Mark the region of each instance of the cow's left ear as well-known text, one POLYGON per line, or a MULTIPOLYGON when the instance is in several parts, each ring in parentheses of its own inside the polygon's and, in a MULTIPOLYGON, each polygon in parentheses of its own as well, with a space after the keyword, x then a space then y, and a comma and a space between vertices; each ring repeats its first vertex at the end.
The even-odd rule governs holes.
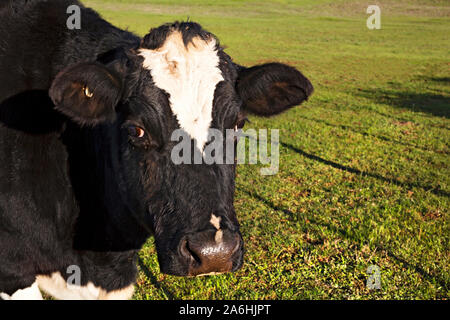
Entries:
POLYGON ((255 114, 265 116, 269 116, 278 114, 292 107, 300 104, 312 94, 314 89, 310 81, 302 74, 294 68, 280 63, 269 63, 248 68, 237 66, 239 75, 237 85, 237 91, 243 102, 244 109, 255 114))
POLYGON ((92 126, 105 121, 114 121, 116 114, 115 108, 120 99, 122 90, 122 79, 117 73, 109 69, 105 65, 95 62, 77 64, 62 71, 56 76, 49 91, 49 94, 54 103, 57 110, 68 116, 73 120, 81 125, 88 125, 92 126))

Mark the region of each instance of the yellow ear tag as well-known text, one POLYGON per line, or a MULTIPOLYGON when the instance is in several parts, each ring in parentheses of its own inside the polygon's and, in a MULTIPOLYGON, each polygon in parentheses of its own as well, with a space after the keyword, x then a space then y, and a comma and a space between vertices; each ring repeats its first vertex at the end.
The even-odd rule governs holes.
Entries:
POLYGON ((89 88, 86 86, 84 88, 84 93, 86 97, 91 98, 93 97, 93 92, 91 92, 89 88))

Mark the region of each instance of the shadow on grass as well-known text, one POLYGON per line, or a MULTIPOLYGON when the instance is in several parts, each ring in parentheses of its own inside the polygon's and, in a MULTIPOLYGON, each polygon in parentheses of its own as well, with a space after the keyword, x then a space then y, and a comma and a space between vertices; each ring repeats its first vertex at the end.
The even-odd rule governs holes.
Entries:
POLYGON ((145 275, 147 279, 151 282, 153 286, 159 290, 163 291, 166 296, 167 296, 169 300, 175 300, 177 299, 173 292, 172 292, 166 287, 159 282, 153 272, 146 267, 144 263, 140 257, 138 257, 138 265, 140 269, 145 275))
MULTIPOLYGON (((377 103, 384 103, 397 108, 410 109, 411 111, 428 113, 434 116, 450 118, 450 98, 441 94, 423 93, 404 91, 400 91, 392 89, 362 89, 357 93, 362 97, 373 100, 377 103)), ((435 81, 447 82, 448 78, 435 78, 435 81)))
POLYGON ((273 210, 282 212, 288 216, 292 218, 297 215, 294 212, 288 209, 278 206, 277 206, 271 201, 262 197, 256 193, 252 193, 239 187, 236 187, 237 190, 244 193, 253 198, 254 198, 263 203, 267 206, 273 209, 273 210))
MULTIPOLYGON (((445 278, 441 277, 440 275, 432 274, 426 271, 420 266, 416 264, 411 263, 407 261, 403 258, 397 255, 392 252, 394 249, 386 247, 380 244, 375 243, 373 245, 376 250, 386 253, 387 255, 398 263, 404 268, 409 269, 413 269, 416 273, 420 274, 423 278, 433 283, 437 283, 437 284, 445 289, 444 291, 448 291, 450 285, 445 278)), ((333 225, 327 223, 319 222, 313 217, 308 216, 309 222, 325 228, 357 244, 361 242, 361 239, 358 239, 351 235, 346 231, 333 225)))
MULTIPOLYGON (((448 291, 450 284, 445 279, 440 276, 431 274, 419 266, 408 262, 404 259, 391 252, 392 249, 387 248, 379 244, 374 244, 374 247, 379 251, 385 252, 388 256, 398 262, 402 267, 412 269, 430 282, 436 282, 448 291)), ((357 245, 361 244, 361 239, 356 238, 348 233, 348 232, 331 224, 317 221, 317 219, 309 215, 308 218, 309 223, 311 223, 317 226, 323 227, 336 234, 348 240, 357 245)), ((250 192, 241 188, 237 187, 238 190, 259 201, 273 210, 282 212, 293 220, 296 216, 298 221, 298 214, 290 210, 274 204, 270 199, 267 199, 255 193, 250 192)))
POLYGON ((382 135, 378 135, 370 134, 362 130, 357 130, 350 126, 344 125, 338 125, 330 123, 324 120, 305 117, 303 116, 296 116, 299 118, 306 119, 304 120, 312 121, 334 127, 339 128, 343 130, 348 130, 362 135, 368 137, 372 137, 388 142, 405 146, 431 152, 448 154, 450 152, 444 151, 436 150, 401 141, 383 136, 382 135))
POLYGON ((435 82, 442 83, 440 82, 445 83, 450 85, 450 77, 422 77, 422 79, 435 82))
POLYGON ((292 145, 282 142, 280 142, 281 145, 297 153, 302 156, 312 160, 314 160, 340 170, 352 173, 366 177, 370 177, 402 187, 407 189, 418 188, 422 189, 427 192, 430 192, 439 196, 443 196, 450 197, 450 193, 443 190, 437 189, 431 186, 424 185, 417 183, 409 183, 401 182, 395 179, 391 178, 387 178, 376 173, 365 172, 351 167, 342 165, 338 163, 334 162, 306 152, 292 145))
MULTIPOLYGON (((407 122, 418 123, 418 121, 414 119, 408 118, 403 117, 398 114, 388 113, 382 112, 373 108, 369 108, 370 112, 373 113, 377 114, 383 117, 400 122, 407 122)), ((450 126, 443 123, 441 124, 427 123, 426 126, 436 128, 450 130, 450 126)))

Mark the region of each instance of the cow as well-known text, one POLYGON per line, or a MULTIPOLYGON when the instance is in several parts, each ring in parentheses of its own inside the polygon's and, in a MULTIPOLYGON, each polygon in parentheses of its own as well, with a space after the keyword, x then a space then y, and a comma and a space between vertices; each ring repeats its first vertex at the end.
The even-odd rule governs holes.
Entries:
POLYGON ((109 24, 98 13, 75 0, 5 0, 0 3, 0 296, 4 299, 42 299, 41 290, 58 299, 128 299, 132 297, 137 274, 137 253, 149 237, 153 236, 161 272, 178 276, 196 276, 234 272, 243 265, 244 245, 234 207, 235 174, 236 164, 173 164, 171 152, 177 142, 170 138, 175 129, 189 134, 194 152, 201 152, 208 144, 208 129, 225 130, 243 127, 247 113, 268 117, 278 114, 307 100, 314 90, 311 82, 297 69, 281 63, 267 63, 250 67, 241 66, 232 60, 214 35, 192 21, 168 23, 152 29, 143 38, 109 24), (68 28, 68 6, 80 8, 80 28, 68 28), (78 283, 69 281, 76 270, 79 276, 78 283))

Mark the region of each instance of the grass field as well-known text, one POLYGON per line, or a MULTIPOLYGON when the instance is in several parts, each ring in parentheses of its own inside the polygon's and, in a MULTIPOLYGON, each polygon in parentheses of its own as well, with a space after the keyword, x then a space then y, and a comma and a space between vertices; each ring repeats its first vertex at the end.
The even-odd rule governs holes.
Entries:
POLYGON ((315 94, 306 104, 272 119, 252 117, 250 127, 280 129, 280 170, 276 176, 261 176, 258 165, 241 165, 238 170, 235 204, 246 246, 245 264, 236 274, 197 278, 180 278, 160 274, 153 240, 149 240, 140 253, 140 274, 134 299, 450 299, 449 247, 450 163, 450 3, 446 1, 404 0, 377 1, 277 0, 266 1, 136 0, 83 0, 85 4, 97 10, 111 23, 142 35, 162 23, 190 18, 218 36, 230 55, 240 64, 250 65, 277 60, 297 67, 315 84, 315 94), (366 9, 371 3, 381 6, 382 30, 368 30, 366 9), (381 290, 369 290, 366 285, 370 265, 379 266, 381 277, 381 290))

